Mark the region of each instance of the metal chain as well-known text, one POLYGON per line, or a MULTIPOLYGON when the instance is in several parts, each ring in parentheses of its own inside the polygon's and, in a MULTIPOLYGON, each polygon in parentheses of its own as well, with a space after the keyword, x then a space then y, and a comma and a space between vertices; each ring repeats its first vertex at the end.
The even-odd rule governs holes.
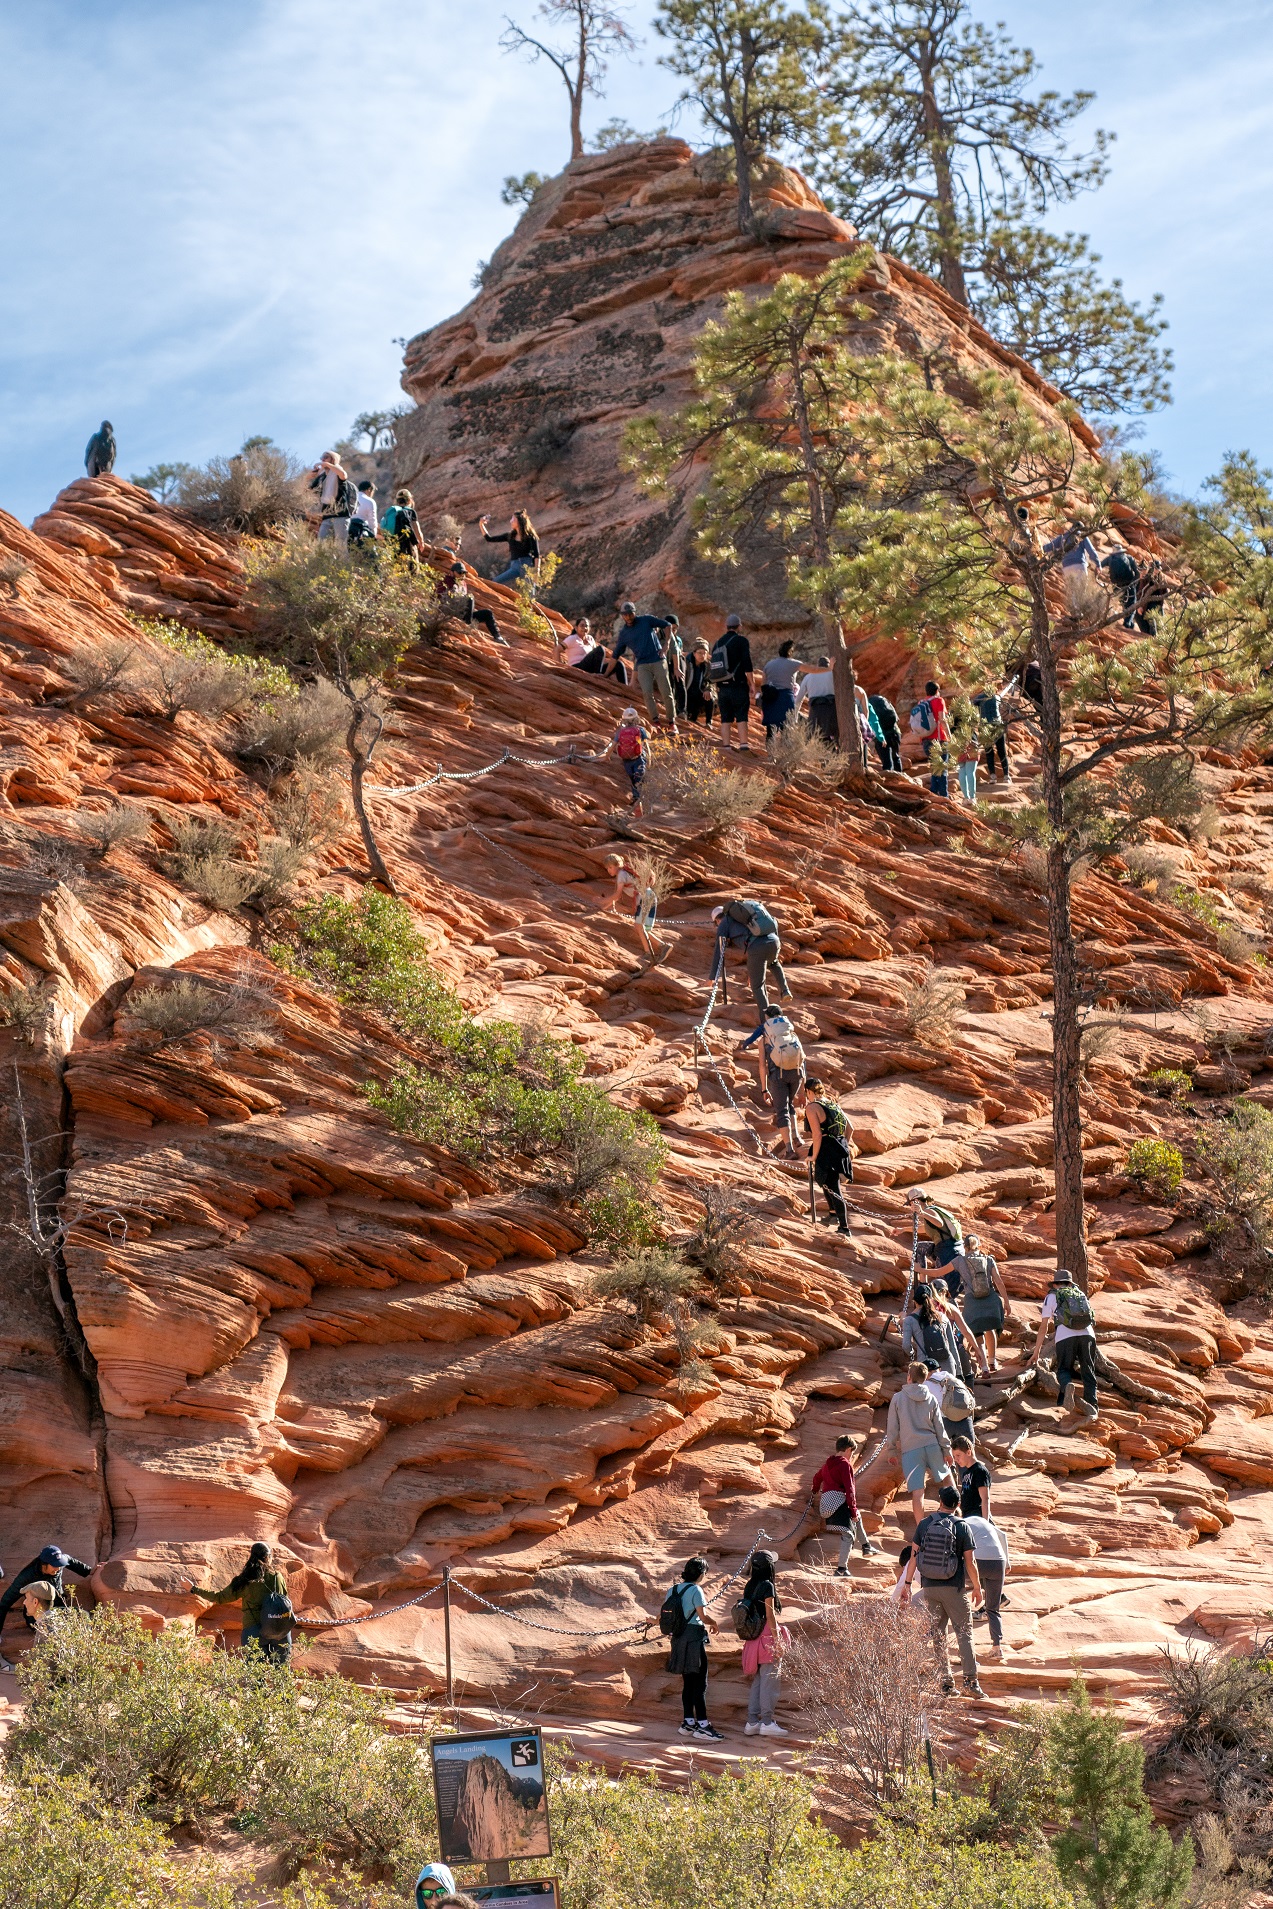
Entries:
POLYGON ((385 1616, 394 1614, 422 1603, 442 1590, 442 1584, 438 1584, 399 1605, 382 1610, 338 1620, 303 1621, 300 1628, 306 1631, 323 1629, 340 1628, 371 1621, 385 1616))
POLYGON ((560 1635, 576 1637, 600 1637, 615 1636, 648 1627, 653 1620, 648 1618, 605 1629, 588 1629, 558 1626, 530 1618, 519 1612, 508 1609, 486 1598, 452 1575, 451 1582, 454 1587, 464 1591, 468 1597, 491 1612, 537 1629, 560 1635))

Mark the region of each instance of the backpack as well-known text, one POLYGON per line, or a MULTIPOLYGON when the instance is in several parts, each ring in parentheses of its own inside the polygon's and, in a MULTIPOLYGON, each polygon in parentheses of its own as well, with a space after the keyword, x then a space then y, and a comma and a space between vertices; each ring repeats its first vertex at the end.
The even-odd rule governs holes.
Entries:
POLYGON ((1082 1331, 1092 1327, 1093 1315, 1087 1295, 1076 1285, 1072 1283, 1060 1288, 1057 1293, 1056 1319, 1059 1324, 1070 1330, 1082 1331))
POLYGON ((745 924, 754 938, 763 937, 778 933, 778 924, 770 912, 758 901, 747 899, 739 899, 730 903, 726 912, 732 920, 745 924))
POLYGON ((337 515, 353 516, 358 494, 353 481, 346 477, 338 481, 334 502, 337 515))
POLYGON ((410 536, 412 532, 411 514, 407 508, 392 504, 383 514, 381 521, 381 528, 384 535, 397 537, 410 536))
POLYGON ((626 725, 618 730, 616 738, 616 751, 620 761, 636 761, 644 755, 644 739, 638 726, 626 725))
POLYGON ((964 1263, 968 1271, 971 1296, 977 1299, 985 1299, 994 1291, 991 1273, 992 1261, 986 1256, 978 1254, 964 1255, 964 1263))
POLYGON ((963 1236, 962 1224, 951 1212, 931 1202, 925 1202, 929 1213, 922 1216, 930 1226, 935 1227, 943 1239, 952 1242, 961 1240, 963 1236), (929 1219, 928 1214, 934 1216, 929 1219))
POLYGON ((758 1602, 745 1595, 734 1603, 731 1614, 736 1635, 745 1641, 752 1641, 762 1636, 766 1621, 763 1600, 758 1602))
POLYGON ((1124 550, 1118 549, 1111 553, 1105 565, 1112 583, 1121 588, 1126 588, 1136 583, 1140 575, 1139 567, 1133 558, 1124 550))
POLYGON ((270 1592, 263 1601, 259 1629, 261 1643, 281 1643, 287 1641, 294 1627, 294 1610, 286 1593, 270 1592))
POLYGON ((846 1131, 846 1118, 844 1112, 836 1103, 825 1100, 818 1100, 813 1103, 821 1110, 823 1121, 823 1140, 843 1143, 846 1131))
POLYGON ((683 1582, 678 1582, 668 1593, 660 1609, 659 1616, 659 1628, 662 1635, 674 1638, 679 1637, 688 1628, 688 1620, 685 1613, 682 1593, 686 1587, 683 1582))
POLYGON ((719 639, 712 649, 708 667, 708 678, 714 685, 735 680, 737 673, 737 666, 730 661, 730 644, 734 639, 732 634, 719 639))
POLYGON ((869 705, 876 715, 885 738, 893 734, 899 733, 896 709, 886 697, 876 694, 868 697, 869 705))
POLYGON ((804 1050, 794 1027, 785 1016, 778 1016, 766 1023, 767 1041, 770 1063, 782 1072, 798 1072, 804 1062, 804 1050))
POLYGON ((925 737, 936 736, 938 726, 931 702, 927 697, 912 706, 909 719, 909 726, 911 731, 925 737))
POLYGON ((974 1412, 976 1403, 975 1398, 959 1380, 953 1377, 949 1377, 944 1389, 944 1409, 943 1416, 952 1420, 958 1420, 968 1417, 974 1412))
POLYGON ((916 1543, 920 1576, 940 1581, 949 1581, 955 1578, 959 1569, 959 1555, 956 1545, 956 1520, 952 1514, 945 1512, 931 1513, 922 1521, 916 1533, 916 1543))

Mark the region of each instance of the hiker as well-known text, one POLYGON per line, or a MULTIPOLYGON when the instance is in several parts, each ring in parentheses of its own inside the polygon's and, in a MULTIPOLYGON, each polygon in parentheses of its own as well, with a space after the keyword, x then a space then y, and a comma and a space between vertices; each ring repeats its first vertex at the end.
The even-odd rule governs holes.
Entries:
MULTIPOLYGON (((648 952, 653 956, 655 949, 651 934, 657 918, 658 895, 653 885, 642 883, 618 853, 610 853, 604 859, 604 865, 615 880, 615 889, 611 903, 613 911, 620 914, 629 914, 642 934, 648 952)), ((661 944, 661 952, 666 953, 673 944, 666 942, 661 944)))
POLYGON ((774 734, 781 729, 795 710, 795 687, 800 676, 807 671, 808 666, 792 656, 795 642, 786 639, 779 647, 778 653, 763 666, 760 693, 760 705, 767 747, 771 742, 774 734))
POLYGON ((924 697, 911 708, 910 729, 921 737, 925 745, 925 754, 930 766, 930 792, 944 796, 949 796, 948 776, 950 731, 947 715, 947 706, 936 681, 930 681, 925 684, 924 697), (935 747, 937 754, 935 759, 932 752, 935 747))
POLYGON ((980 1236, 970 1232, 962 1244, 962 1249, 950 1263, 952 1272, 959 1278, 963 1295, 962 1312, 964 1322, 977 1341, 990 1373, 998 1373, 997 1341, 1011 1312, 1011 1306, 996 1260, 982 1253, 980 1236))
POLYGON ((817 665, 802 677, 795 691, 795 704, 797 713, 802 705, 807 707, 810 730, 822 736, 827 743, 839 747, 839 734, 834 687, 834 676, 829 657, 818 659, 817 665))
POLYGON ((375 501, 375 484, 370 480, 364 480, 357 486, 357 495, 354 502, 354 511, 349 523, 349 542, 356 546, 362 543, 375 541, 378 536, 378 519, 375 501))
POLYGON ((952 1453, 955 1471, 955 1481, 960 1491, 960 1515, 966 1518, 975 1516, 990 1519, 991 1474, 984 1463, 976 1459, 974 1445, 970 1435, 952 1436, 952 1453))
POLYGON ((777 1553, 759 1549, 752 1554, 749 1576, 739 1602, 748 1607, 750 1620, 748 1628, 756 1628, 758 1634, 745 1638, 742 1656, 742 1674, 752 1680, 744 1735, 786 1736, 790 1733, 774 1719, 781 1676, 781 1660, 790 1641, 788 1630, 777 1621, 782 1608, 775 1581, 777 1553))
POLYGON ((972 1633, 972 1609, 969 1587, 980 1602, 982 1594, 973 1538, 958 1515, 959 1495, 953 1486, 943 1486, 940 1492, 940 1509, 919 1522, 900 1600, 907 1603, 911 1584, 917 1571, 928 1608, 932 1639, 944 1694, 950 1694, 954 1687, 950 1672, 947 1633, 948 1626, 954 1629, 960 1656, 965 1693, 982 1697, 972 1633))
POLYGON ((842 1179, 852 1184, 854 1177, 852 1156, 847 1143, 847 1117, 838 1103, 824 1094, 824 1083, 817 1076, 807 1080, 804 1114, 809 1139, 814 1181, 822 1190, 839 1234, 850 1234, 847 1206, 839 1185, 842 1179))
POLYGON ((540 550, 537 534, 526 510, 518 510, 510 517, 508 532, 492 534, 487 529, 489 519, 485 515, 479 519, 479 528, 486 543, 506 543, 510 560, 506 567, 490 579, 497 584, 512 584, 522 577, 533 564, 538 565, 540 550))
POLYGON ((936 1368, 958 1377, 975 1362, 984 1374, 986 1367, 981 1350, 955 1306, 940 1288, 932 1284, 919 1281, 914 1290, 912 1341, 917 1336, 923 1350, 914 1355, 930 1362, 936 1368), (971 1357, 965 1360, 961 1348, 961 1339, 970 1349, 971 1357))
POLYGON ((424 543, 411 493, 405 489, 399 489, 395 494, 394 504, 385 511, 381 524, 382 534, 395 542, 398 556, 417 566, 424 543))
POLYGON ((1042 670, 1036 661, 1027 661, 1021 675, 1020 684, 1022 692, 1035 706, 1041 713, 1043 702, 1042 670))
POLYGON ((1083 1396, 1079 1408, 1085 1417, 1094 1418, 1098 1415, 1098 1395, 1095 1365, 1095 1329, 1089 1298, 1066 1269, 1058 1269, 1051 1280, 1051 1289, 1044 1299, 1039 1328, 1030 1363, 1037 1366, 1049 1328, 1055 1327, 1055 1350, 1054 1369, 1058 1387, 1058 1406, 1064 1410, 1067 1391, 1071 1383, 1081 1384, 1083 1396))
POLYGON ((1157 615, 1164 608, 1169 592, 1169 587, 1159 560, 1151 559, 1146 565, 1137 586, 1134 617, 1137 628, 1146 634, 1153 635, 1157 633, 1157 615))
POLYGON ((97 431, 90 438, 86 447, 84 463, 88 477, 93 478, 113 472, 117 449, 112 422, 103 420, 97 431))
POLYGON ((334 452, 326 452, 311 470, 309 489, 316 494, 320 510, 318 536, 319 542, 332 541, 342 550, 348 547, 350 521, 354 511, 356 496, 355 488, 334 452))
POLYGON ((880 694, 872 694, 868 699, 871 709, 874 713, 881 738, 874 744, 884 772, 902 772, 900 725, 896 708, 888 698, 880 694))
POLYGON ((909 1609, 917 1618, 925 1616, 923 1587, 911 1588, 908 1575, 908 1567, 915 1551, 914 1543, 908 1542, 899 1550, 897 1563, 898 1572, 888 1600, 904 1609, 909 1609))
POLYGON ((630 706, 622 714, 619 724, 599 759, 604 759, 613 748, 629 780, 633 813, 639 819, 643 814, 641 790, 649 765, 648 749, 649 733, 641 722, 636 709, 630 706))
POLYGON ((488 608, 478 608, 467 582, 470 567, 456 555, 440 581, 438 589, 439 598, 448 613, 464 621, 470 627, 476 623, 485 628, 493 643, 502 647, 510 646, 500 631, 493 612, 488 608))
POLYGON ((715 691, 723 741, 732 751, 749 753, 748 729, 753 665, 749 641, 743 633, 739 616, 731 613, 727 618, 724 632, 711 648, 707 678, 715 691), (740 732, 740 740, 735 740, 736 732, 740 732))
POLYGON ((880 1555, 880 1549, 868 1540, 857 1504, 855 1476, 851 1461, 854 1445, 848 1436, 842 1435, 836 1438, 834 1453, 826 1459, 812 1480, 811 1490, 819 1495, 819 1510, 826 1526, 840 1533, 839 1553, 834 1575, 849 1576, 848 1561, 855 1537, 860 1546, 862 1557, 880 1555))
POLYGON ((671 684, 676 715, 683 718, 686 714, 687 700, 686 676, 687 672, 687 662, 678 617, 670 612, 667 618, 668 632, 666 640, 666 663, 671 684))
POLYGON ((439 1909, 443 1901, 456 1895, 454 1876, 450 1868, 442 1863, 426 1863, 420 1872, 415 1885, 415 1897, 416 1909, 439 1909))
POLYGON ((726 942, 740 942, 744 947, 749 979, 761 1024, 771 1003, 765 985, 771 968, 779 985, 780 998, 791 999, 791 992, 781 962, 781 944, 776 920, 764 905, 753 899, 740 897, 712 910, 717 942, 710 979, 724 972, 726 942))
POLYGON ((877 716, 864 689, 860 684, 855 686, 855 700, 858 718, 861 765, 865 773, 869 768, 869 753, 873 746, 879 754, 883 747, 883 733, 877 716))
POLYGON ((713 719, 715 703, 709 678, 710 649, 705 642, 700 641, 695 646, 686 664, 685 697, 685 712, 688 723, 696 723, 701 719, 709 729, 713 719))
POLYGON ((1007 752, 1007 740, 1000 696, 1005 693, 983 688, 972 697, 972 703, 983 725, 982 736, 984 747, 983 763, 988 781, 994 782, 996 754, 1004 782, 1012 781, 1007 752))
POLYGON ((767 1094, 772 1109, 775 1127, 786 1129, 788 1156, 796 1154, 795 1134, 796 1100, 805 1085, 805 1054, 795 1028, 779 1006, 771 1005, 764 1013, 760 1044, 757 1055, 759 1081, 762 1092, 767 1094))
POLYGON ((679 1628, 674 1628, 667 1668, 673 1674, 681 1674, 683 1718, 679 1733, 684 1736, 722 1740, 722 1734, 707 1719, 706 1690, 709 1669, 706 1651, 708 1630, 717 1631, 718 1623, 707 1614, 701 1581, 708 1569, 707 1559, 694 1556, 683 1567, 681 1576, 668 1593, 667 1604, 673 1606, 673 1623, 676 1624, 679 1606, 679 1628))
POLYGON ((965 1507, 960 1514, 973 1541, 975 1559, 982 1592, 982 1601, 973 1611, 974 1620, 984 1615, 987 1619, 991 1644, 988 1657, 991 1662, 1002 1663, 1004 1659, 1001 1606, 1009 1601, 1004 1594, 1005 1579, 1010 1563, 1007 1540, 1002 1530, 986 1515, 969 1515, 965 1507))
POLYGON ((629 600, 621 606, 620 629, 611 654, 612 665, 617 665, 624 652, 630 652, 636 667, 636 674, 650 720, 657 723, 659 714, 656 702, 656 690, 663 703, 672 733, 677 734, 676 708, 660 633, 670 630, 669 620, 646 615, 638 616, 635 604, 629 600))
POLYGON ((1119 594, 1123 611, 1123 629, 1132 630, 1136 619, 1137 597, 1141 574, 1139 565, 1127 549, 1119 545, 1100 561, 1100 567, 1106 571, 1111 584, 1119 594))
POLYGON ((977 800, 977 771, 982 753, 982 744, 978 722, 975 717, 958 740, 956 747, 956 767, 961 799, 975 808, 977 800))
MULTIPOLYGON (((919 1262, 936 1269, 952 1268, 963 1247, 962 1224, 954 1214, 924 1197, 916 1188, 907 1190, 905 1198, 913 1213, 918 1215, 920 1230, 919 1262)), ((959 1273, 952 1270, 944 1275, 944 1282, 952 1297, 957 1298, 961 1289, 959 1273)))
POLYGON ((889 1403, 884 1448, 893 1452, 899 1461, 916 1520, 922 1517, 925 1482, 930 1476, 939 1486, 951 1482, 951 1447, 935 1398, 927 1388, 928 1368, 922 1361, 913 1361, 908 1365, 906 1382, 889 1403))
POLYGON ((1087 574, 1090 566, 1094 568, 1099 567, 1102 561, 1088 534, 1081 525, 1071 524, 1064 532, 1042 544, 1042 556, 1049 557, 1061 556, 1061 567, 1063 575, 1067 571, 1075 571, 1087 574))
POLYGON ((271 1549, 266 1543, 252 1544, 246 1564, 221 1591, 206 1591, 191 1581, 189 1591, 212 1605, 241 1602, 243 1615, 240 1649, 246 1651, 253 1646, 260 1650, 267 1662, 282 1666, 290 1661, 292 1646, 290 1626, 282 1636, 272 1634, 282 1619, 291 1617, 286 1580, 272 1565, 271 1549), (281 1603, 286 1610, 266 1609, 267 1603, 276 1606, 281 1603))
POLYGON ((54 1628, 57 1616, 56 1602, 57 1594, 50 1580, 42 1578, 28 1584, 22 1592, 21 1601, 24 1619, 29 1630, 39 1635, 46 1635, 54 1628))
POLYGON ((925 1363, 928 1374, 925 1384, 937 1403, 944 1427, 951 1442, 952 1450, 956 1439, 972 1444, 974 1438, 973 1419, 975 1404, 973 1395, 964 1384, 961 1375, 929 1358, 925 1363))
MULTIPOLYGON (((56 1545, 50 1544, 43 1549, 36 1559, 19 1571, 0 1600, 0 1631, 9 1612, 21 1598, 28 1586, 40 1582, 50 1582, 54 1592, 53 1609, 68 1609, 72 1607, 73 1593, 64 1583, 64 1573, 68 1570, 78 1577, 87 1579, 91 1574, 92 1567, 71 1557, 56 1545)), ((24 1606, 27 1627, 34 1630, 35 1624, 24 1606)))
POLYGON ((585 615, 576 619, 571 631, 565 638, 557 638, 557 648, 568 666, 593 674, 603 674, 606 655, 604 647, 593 635, 589 619, 585 615))

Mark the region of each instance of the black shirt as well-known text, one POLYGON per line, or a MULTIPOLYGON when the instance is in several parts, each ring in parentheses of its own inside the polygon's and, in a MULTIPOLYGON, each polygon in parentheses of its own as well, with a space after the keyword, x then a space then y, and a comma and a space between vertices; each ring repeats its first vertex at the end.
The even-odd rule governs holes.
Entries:
POLYGON ((723 658, 729 670, 729 675, 718 680, 725 683, 740 682, 745 674, 750 673, 753 669, 749 640, 737 631, 728 633, 717 641, 713 648, 713 656, 723 658))
MULTIPOLYGON (((956 1572, 952 1577, 943 1579, 929 1578, 919 1572, 921 1587, 949 1588, 960 1591, 965 1589, 965 1575, 964 1556, 974 1550, 974 1541, 961 1519, 954 1518, 954 1539, 958 1560, 956 1572)), ((920 1544, 924 1529, 931 1519, 938 1516, 953 1516, 949 1513, 943 1512, 930 1514, 919 1523, 916 1532, 916 1546, 920 1544)))
POLYGON ((992 1481, 988 1469, 978 1460, 969 1467, 956 1467, 961 1493, 960 1513, 964 1517, 980 1517, 984 1515, 980 1495, 981 1488, 989 1489, 992 1481))
POLYGON ((18 1573, 0 1600, 0 1628, 8 1613, 28 1585, 42 1579, 54 1586, 54 1608, 67 1608, 70 1602, 69 1593, 64 1584, 64 1571, 68 1570, 82 1578, 90 1577, 92 1567, 70 1557, 66 1566, 49 1575, 45 1573, 37 1557, 18 1573))

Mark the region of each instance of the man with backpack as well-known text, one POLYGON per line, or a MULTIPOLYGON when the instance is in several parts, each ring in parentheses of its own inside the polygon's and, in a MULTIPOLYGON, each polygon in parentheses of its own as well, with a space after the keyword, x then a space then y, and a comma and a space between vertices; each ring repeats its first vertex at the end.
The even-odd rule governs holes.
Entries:
POLYGON ((842 1434, 836 1441, 834 1450, 815 1475, 810 1489, 819 1496, 819 1511, 827 1527, 838 1531, 840 1538, 839 1554, 834 1575, 849 1576, 848 1559, 856 1536, 863 1556, 879 1555, 880 1548, 869 1541, 857 1506, 855 1476, 851 1460, 853 1441, 842 1434))
POLYGON ((1095 1332, 1093 1315, 1088 1297, 1066 1269, 1059 1269, 1052 1277, 1051 1289, 1043 1301, 1039 1329, 1030 1362, 1037 1367, 1049 1329, 1055 1328, 1055 1374, 1058 1386, 1058 1406, 1064 1410, 1068 1386, 1081 1383, 1083 1396, 1079 1409, 1085 1417, 1094 1418, 1098 1415, 1098 1395, 1095 1365, 1095 1332))
POLYGON ((922 1361, 912 1361, 907 1369, 907 1381, 894 1395, 889 1405, 884 1447, 898 1457, 916 1521, 923 1517, 923 1500, 926 1481, 930 1477, 941 1486, 951 1482, 951 1445, 936 1401, 927 1386, 928 1368, 922 1361))
POLYGON ((944 1428, 953 1447, 956 1440, 971 1445, 974 1437, 973 1422, 976 1400, 959 1375, 931 1360, 925 1360, 928 1371, 926 1387, 936 1399, 944 1428))
POLYGON ((664 647, 664 639, 670 637, 674 625, 669 619, 637 614, 635 602, 627 601, 621 605, 619 632, 610 656, 613 668, 627 651, 631 653, 650 722, 658 723, 657 694, 661 698, 672 733, 677 734, 677 712, 664 647))
POLYGON ((723 741, 734 751, 749 752, 748 727, 754 669, 749 641, 742 632, 739 615, 731 614, 726 619, 725 631, 712 647, 708 670, 708 680, 715 691, 723 741))
POLYGON ((946 703, 936 682, 930 681, 925 684, 924 697, 911 708, 910 729, 924 740, 931 770, 930 787, 931 793, 949 796, 948 772, 950 732, 946 703))
POLYGON ((850 1229, 846 1203, 839 1187, 842 1179, 852 1183, 854 1178, 852 1157, 847 1144, 847 1117, 837 1102, 825 1095, 822 1081, 817 1077, 808 1079, 804 1116, 811 1145, 810 1150, 814 1180, 821 1189, 836 1223, 836 1233, 848 1236, 850 1229))
POLYGON ((738 897, 728 903, 713 909, 712 916, 716 934, 716 944, 710 980, 723 973, 726 945, 735 942, 743 948, 754 999, 762 1024, 770 1005, 766 983, 770 968, 776 977, 781 998, 792 998, 780 960, 781 946, 776 919, 763 904, 752 898, 738 897))
POLYGON ((340 549, 347 549, 350 521, 356 508, 357 494, 355 487, 333 452, 326 452, 311 472, 309 489, 317 495, 320 511, 318 541, 334 541, 340 549))
POLYGON ((761 1088, 766 1092, 773 1112, 775 1126, 786 1128, 788 1156, 796 1153, 795 1135, 796 1097, 805 1084, 805 1053, 794 1026, 779 1006, 771 1005, 765 1012, 758 1055, 758 1071, 761 1088))
POLYGON ((1138 586, 1140 581, 1141 571, 1136 561, 1124 547, 1118 546, 1101 561, 1101 567, 1107 572, 1110 582, 1120 594, 1123 610, 1123 628, 1130 631, 1136 620, 1138 586))
POLYGON ((959 1651, 965 1694, 982 1697, 972 1631, 973 1607, 968 1590, 982 1603, 982 1590, 976 1558, 974 1538, 959 1515, 959 1492, 949 1484, 940 1490, 940 1509, 919 1520, 911 1556, 902 1581, 901 1604, 909 1603, 913 1579, 917 1571, 929 1614, 931 1634, 943 1692, 949 1694, 955 1689, 950 1672, 947 1630, 953 1627, 959 1651))
POLYGON ((996 755, 1005 783, 1012 780, 1007 751, 1007 734, 1003 716, 1001 697, 1002 693, 983 687, 970 700, 981 722, 984 747, 983 765, 989 782, 995 781, 996 755))
POLYGON ((869 707, 876 717, 880 733, 880 739, 874 741, 882 769, 886 772, 902 773, 901 744, 902 738, 897 710, 888 698, 879 693, 868 696, 869 707))

